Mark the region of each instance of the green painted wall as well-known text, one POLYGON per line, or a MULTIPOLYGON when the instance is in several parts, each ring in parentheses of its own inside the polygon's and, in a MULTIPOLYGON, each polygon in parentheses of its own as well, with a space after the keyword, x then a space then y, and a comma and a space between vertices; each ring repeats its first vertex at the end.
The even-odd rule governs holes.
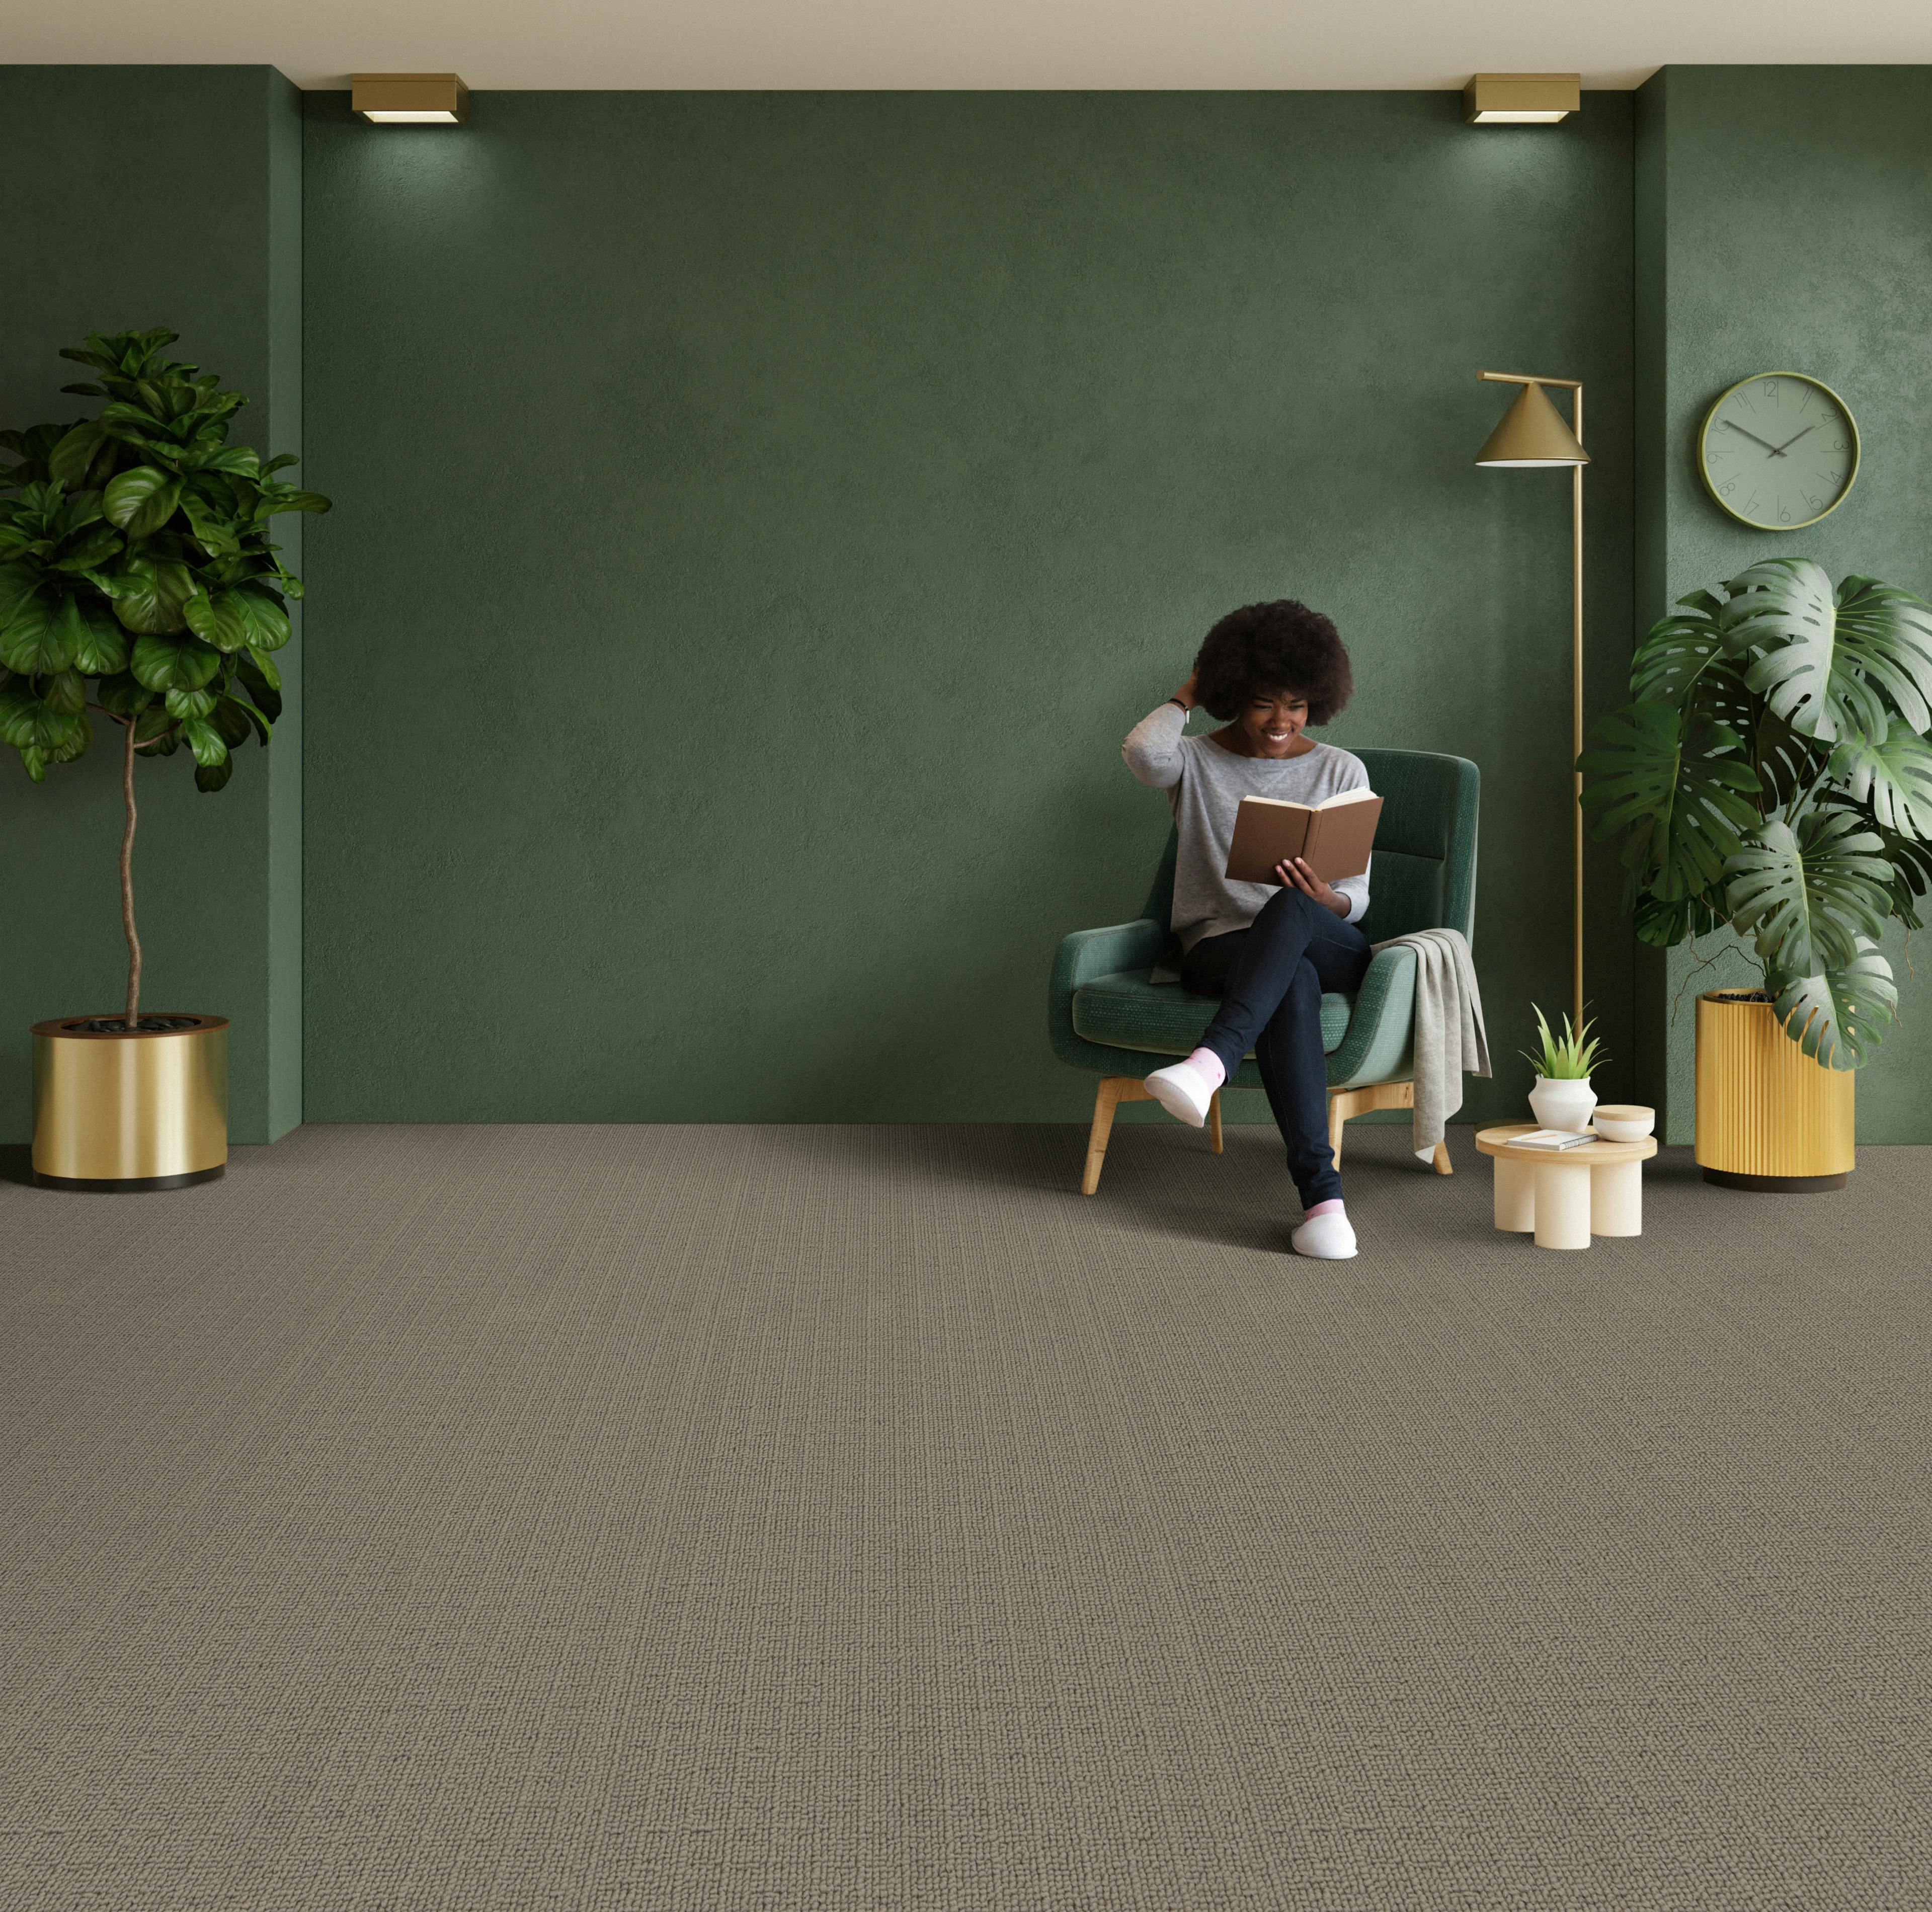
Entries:
MULTIPOLYGON (((1932 68, 1676 68, 1658 74, 1637 95, 1638 335, 1637 621, 1645 629, 1682 592, 1730 577, 1759 557, 1789 554, 1815 559, 1834 578, 1862 572, 1932 596, 1932 446, 1922 423, 1932 407, 1932 356, 1926 350, 1932 281, 1932 68), (1695 439, 1710 402, 1740 377, 1778 368, 1811 373, 1842 394, 1858 422, 1863 449, 1859 477, 1840 509, 1807 530, 1773 535, 1741 527, 1711 503, 1696 474, 1695 439)), ((1702 970, 1684 947, 1649 960, 1640 986, 1648 1088, 1665 1097, 1669 1138, 1688 1142, 1694 1132, 1694 996, 1699 989, 1755 979, 1742 956, 1708 951, 1721 959, 1702 970)), ((1932 981, 1909 975, 1904 937, 1894 931, 1883 947, 1900 980, 1902 1022, 1858 1079, 1859 1139, 1872 1142, 1932 1142, 1932 981)))
MULTIPOLYGON (((1527 1003, 1568 998, 1568 479, 1476 471, 1470 461, 1506 399, 1474 379, 1479 365, 1589 381, 1592 703, 1616 695, 1630 630, 1631 110, 1628 95, 1597 94, 1562 128, 1472 131, 1452 95, 480 95, 463 132, 368 128, 335 94, 306 98, 306 481, 339 500, 308 536, 306 1112, 318 1121, 1079 1119, 1092 1091, 1047 1050, 1043 984, 1058 938, 1136 909, 1168 822, 1118 760, 1125 730, 1176 684, 1207 625, 1241 602, 1293 593, 1332 613, 1352 647, 1360 690, 1334 740, 1461 752, 1485 774, 1478 951, 1500 1068, 1468 1112, 1520 1109, 1527 1003)), ((1612 881, 1597 884, 1590 985, 1627 1083, 1632 963, 1612 881)))
MULTIPOLYGON (((301 97, 281 75, 260 68, 0 68, 0 422, 9 427, 86 415, 94 403, 58 392, 83 371, 56 356, 88 332, 169 325, 182 335, 173 351, 251 395, 235 435, 267 451, 301 451, 301 97)), ((300 641, 284 655, 291 711, 272 752, 245 751, 225 792, 202 796, 181 758, 137 773, 136 901, 145 957, 144 1004, 231 1016, 231 1135, 242 1142, 272 1139, 302 1119, 300 641)), ((104 726, 88 757, 31 785, 10 751, 0 763, 0 836, 6 863, 0 901, 0 1138, 21 1142, 31 1134, 30 1022, 60 1015, 116 1009, 124 1001, 126 973, 116 870, 122 825, 118 752, 104 726)))

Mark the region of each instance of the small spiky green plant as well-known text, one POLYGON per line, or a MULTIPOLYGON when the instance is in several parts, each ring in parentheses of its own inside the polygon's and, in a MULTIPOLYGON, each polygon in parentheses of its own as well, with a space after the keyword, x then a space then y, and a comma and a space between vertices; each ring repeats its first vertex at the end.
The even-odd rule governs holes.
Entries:
POLYGON ((1568 1013, 1563 1015, 1563 1035, 1561 1040, 1553 1035, 1540 1007, 1533 1004, 1541 1044, 1538 1052, 1520 1052, 1540 1076, 1549 1079, 1588 1079, 1600 1056, 1600 1040, 1588 1036, 1592 1019, 1586 1018, 1580 1028, 1573 1028, 1568 1013))

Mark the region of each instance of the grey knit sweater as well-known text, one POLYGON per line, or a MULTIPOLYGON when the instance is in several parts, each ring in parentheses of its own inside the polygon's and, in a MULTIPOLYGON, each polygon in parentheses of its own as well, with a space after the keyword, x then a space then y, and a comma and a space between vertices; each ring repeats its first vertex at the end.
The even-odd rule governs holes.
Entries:
MULTIPOLYGON (((1204 938, 1246 928, 1279 886, 1228 881, 1224 875, 1239 800, 1248 794, 1312 804, 1343 791, 1368 787, 1369 776, 1360 760, 1340 748, 1318 742, 1305 755, 1278 760, 1244 757, 1230 752, 1205 734, 1184 735, 1187 714, 1171 701, 1154 710, 1126 736, 1121 753, 1130 770, 1140 782, 1168 791, 1179 835, 1171 923, 1186 952, 1204 938)), ((1348 922, 1359 921, 1370 905, 1369 872, 1332 885, 1349 901, 1348 922)))

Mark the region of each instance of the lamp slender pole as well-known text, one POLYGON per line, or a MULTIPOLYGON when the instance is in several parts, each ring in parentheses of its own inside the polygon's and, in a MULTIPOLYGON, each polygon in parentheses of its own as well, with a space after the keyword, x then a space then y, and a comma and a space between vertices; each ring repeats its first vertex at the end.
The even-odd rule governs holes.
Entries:
MULTIPOLYGON (((1582 463, 1573 464, 1572 587, 1573 632, 1572 662, 1573 769, 1573 1030, 1581 1031, 1584 1010, 1583 947, 1584 835, 1582 811, 1582 776, 1574 767, 1583 748, 1583 469, 1582 463)), ((1572 393, 1573 415, 1572 434, 1580 452, 1582 446, 1582 382, 1577 380, 1478 371, 1480 381, 1566 389, 1572 393)), ((1535 458, 1524 462, 1549 463, 1556 460, 1535 458)))
MULTIPOLYGON (((1584 836, 1582 805, 1583 778, 1574 767, 1583 749, 1583 466, 1573 467, 1573 818, 1574 857, 1574 1030, 1581 1032, 1584 1008, 1583 953, 1584 836)), ((1573 432, 1580 446, 1582 442, 1582 387, 1580 382, 1573 390, 1573 432)))

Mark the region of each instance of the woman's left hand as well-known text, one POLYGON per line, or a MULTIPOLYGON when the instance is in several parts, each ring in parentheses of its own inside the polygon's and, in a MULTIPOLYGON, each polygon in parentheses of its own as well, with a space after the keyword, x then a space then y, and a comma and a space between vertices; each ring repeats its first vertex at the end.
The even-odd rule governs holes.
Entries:
POLYGON ((1336 915, 1346 918, 1350 906, 1348 899, 1318 877, 1304 858, 1294 858, 1276 865, 1276 873, 1285 887, 1298 889, 1336 915))

